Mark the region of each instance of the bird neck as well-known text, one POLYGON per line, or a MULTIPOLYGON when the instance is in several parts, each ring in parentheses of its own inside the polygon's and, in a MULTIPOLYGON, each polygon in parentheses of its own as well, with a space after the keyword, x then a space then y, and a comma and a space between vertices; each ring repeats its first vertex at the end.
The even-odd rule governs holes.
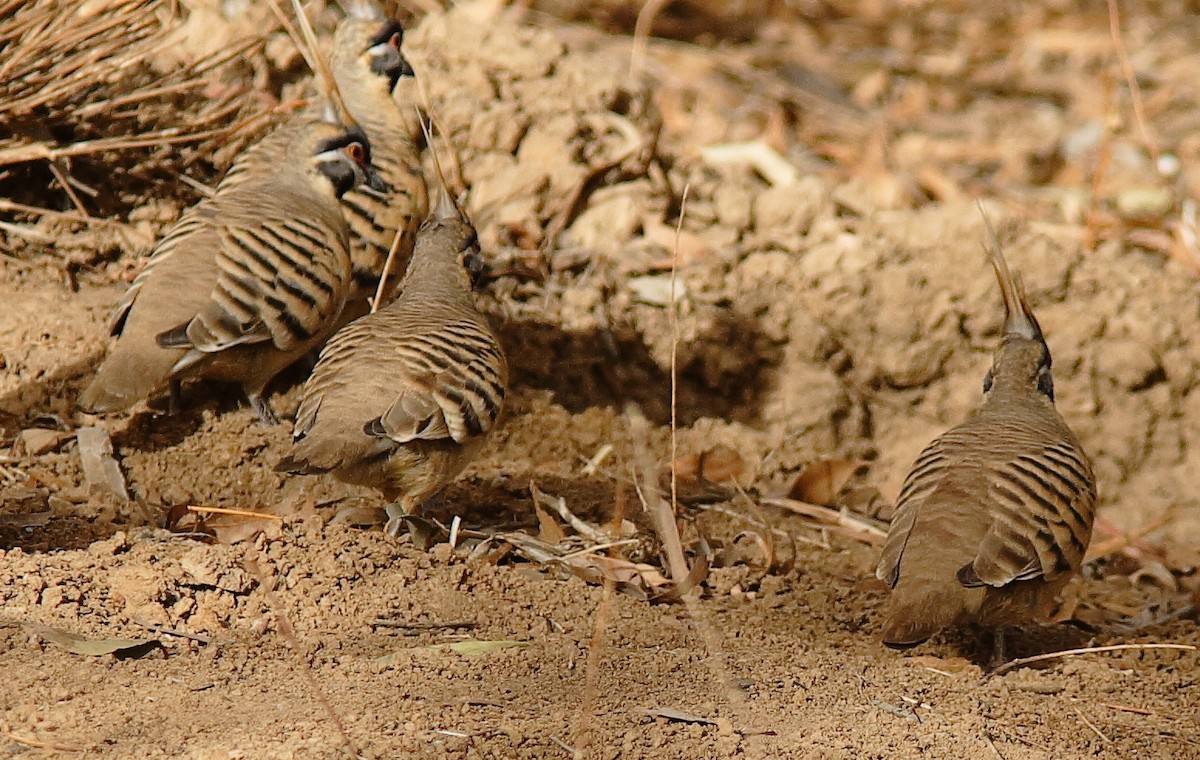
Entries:
MULTIPOLYGON (((411 139, 400 107, 382 79, 374 76, 367 80, 357 77, 344 77, 338 82, 339 88, 353 117, 367 132, 373 143, 383 143, 399 138, 411 139)), ((372 145, 378 153, 379 145, 372 145)))
POLYGON ((457 251, 440 250, 435 246, 427 247, 417 244, 400 285, 400 292, 404 298, 419 294, 430 295, 443 302, 451 301, 460 303, 473 304, 472 288, 470 278, 461 261, 461 253, 457 251))
POLYGON ((1020 381, 1014 381, 1010 378, 997 377, 986 399, 984 406, 995 409, 1010 410, 1016 407, 1054 407, 1053 401, 1035 387, 1031 386, 1027 379, 1020 381))

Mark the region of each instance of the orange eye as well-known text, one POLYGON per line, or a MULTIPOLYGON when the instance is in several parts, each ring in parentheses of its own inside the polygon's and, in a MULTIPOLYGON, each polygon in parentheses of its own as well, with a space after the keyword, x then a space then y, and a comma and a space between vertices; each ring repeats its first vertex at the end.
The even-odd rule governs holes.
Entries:
POLYGON ((358 163, 363 163, 365 159, 365 152, 363 146, 359 143, 350 143, 346 149, 347 153, 351 159, 358 163))
POLYGON ((389 40, 389 44, 394 47, 399 49, 401 45, 401 38, 399 34, 393 34, 389 40))

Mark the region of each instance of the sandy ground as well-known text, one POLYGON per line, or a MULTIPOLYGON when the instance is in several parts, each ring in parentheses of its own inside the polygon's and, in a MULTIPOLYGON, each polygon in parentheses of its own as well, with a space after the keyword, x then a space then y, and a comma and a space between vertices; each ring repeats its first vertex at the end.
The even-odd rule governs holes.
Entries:
MULTIPOLYGON (((1164 226, 1124 212, 1160 184, 1132 124, 1081 147, 1108 107, 1080 77, 1118 69, 1106 56, 1107 17, 1034 9, 988 40, 996 49, 1035 22, 1001 88, 993 66, 965 80, 988 97, 967 99, 954 85, 956 55, 999 22, 931 10, 892 24, 869 2, 854 15, 810 27, 790 18, 762 25, 758 48, 653 42, 642 80, 628 76, 630 40, 535 13, 484 16, 481 3, 413 26, 405 43, 457 155, 495 278, 483 297, 505 342, 514 380, 504 425, 432 513, 480 532, 540 531, 530 484, 597 526, 624 508, 642 541, 625 556, 660 565, 630 473, 670 469, 670 263, 678 250, 679 470, 694 474, 700 455, 722 457, 743 492, 685 484, 684 543, 705 537, 713 555, 701 596, 657 604, 473 540, 422 549, 371 526, 379 498, 323 478, 284 478, 271 469, 288 445, 289 427, 263 428, 229 388, 189 388, 185 413, 169 418, 150 408, 96 421, 72 406, 105 351, 105 321, 127 275, 180 208, 168 199, 70 238, 85 254, 77 293, 65 287, 56 249, 9 234, 0 267, 0 438, 14 447, 0 466, 0 752, 10 756, 249 758, 365 757, 894 758, 1200 757, 1200 653, 1141 649, 1067 657, 983 679, 987 647, 970 631, 948 632, 909 653, 888 652, 877 640, 885 588, 872 577, 878 549, 867 537, 769 505, 814 461, 865 461, 852 483, 891 498, 919 449, 975 406, 1002 318, 995 283, 981 251, 982 225, 970 197, 983 196, 1050 341, 1059 407, 1095 460, 1102 501, 1092 558, 1065 594, 1058 624, 1016 635, 1014 656, 1099 644, 1200 643, 1196 607, 1200 594, 1200 361, 1197 274, 1164 226), (86 484, 72 430, 88 423, 108 429, 133 498, 127 502, 86 484), (266 511, 279 519, 231 521, 210 536, 164 529, 172 509, 193 504, 266 511), (615 162, 551 248, 541 277, 538 252, 569 194, 595 166, 615 162), (74 654, 53 642, 44 625, 96 639, 155 639, 134 656, 74 654), (795 178, 700 150, 761 138, 795 178), (801 87, 785 56, 840 72, 842 80, 801 87), (844 52, 884 46, 895 55, 881 64, 844 52), (890 120, 886 140, 862 124, 883 114, 890 120), (1105 178, 1092 171, 1100 148, 1113 156, 1105 178), (791 112, 778 110, 783 86, 796 86, 791 112), (1087 217, 1087 189, 1104 196, 1087 217), (678 247, 674 226, 687 187, 678 247), (814 97, 835 84, 847 95, 814 97)), ((1146 77, 1162 148, 1184 165, 1170 191, 1187 195, 1194 152, 1173 77, 1183 64, 1146 77)), ((1150 69, 1198 35, 1164 10, 1128 22, 1136 65, 1150 69)), ((291 416, 299 371, 281 381, 274 406, 291 416)))

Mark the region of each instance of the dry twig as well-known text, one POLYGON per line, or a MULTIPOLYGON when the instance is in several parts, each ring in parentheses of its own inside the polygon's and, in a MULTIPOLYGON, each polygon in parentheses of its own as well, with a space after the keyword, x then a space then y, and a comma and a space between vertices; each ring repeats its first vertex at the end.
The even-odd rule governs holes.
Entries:
POLYGON ((1005 663, 985 674, 985 678, 1002 675, 1020 667, 1037 662, 1045 661, 1065 657, 1093 653, 1129 650, 1150 650, 1155 649, 1185 651, 1195 651, 1199 648, 1193 645, 1153 643, 1146 644, 1125 644, 1064 650, 1015 659, 1005 663))

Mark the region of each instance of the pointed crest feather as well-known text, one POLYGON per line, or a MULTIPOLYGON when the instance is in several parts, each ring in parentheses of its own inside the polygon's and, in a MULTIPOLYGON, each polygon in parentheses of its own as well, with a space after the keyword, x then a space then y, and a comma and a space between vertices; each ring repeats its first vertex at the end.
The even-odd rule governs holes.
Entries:
POLYGON ((451 193, 432 137, 428 121, 422 115, 419 109, 417 109, 417 117, 434 161, 435 170, 438 177, 439 187, 436 203, 433 210, 434 219, 445 220, 455 218, 466 220, 466 216, 462 209, 451 193))
POLYGON ((1017 335, 1032 340, 1042 340, 1041 329, 1028 303, 1021 280, 1012 274, 1004 257, 998 237, 988 218, 981 202, 977 202, 988 235, 984 248, 989 257, 999 284, 1006 314, 1004 329, 1005 335, 1017 335))

